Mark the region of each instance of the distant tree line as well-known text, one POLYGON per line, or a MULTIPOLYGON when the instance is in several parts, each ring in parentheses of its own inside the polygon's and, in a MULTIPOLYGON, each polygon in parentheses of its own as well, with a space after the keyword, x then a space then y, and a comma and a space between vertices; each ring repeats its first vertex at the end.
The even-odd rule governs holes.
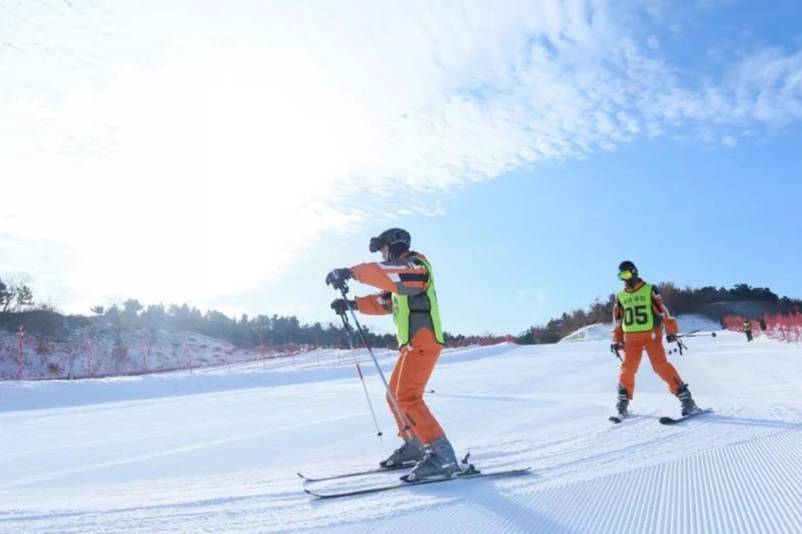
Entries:
POLYGON ((29 286, 22 284, 5 283, 0 278, 0 312, 13 312, 23 310, 34 306, 33 294, 29 286))
MULTIPOLYGON (((122 328, 170 329, 188 331, 224 340, 240 348, 301 346, 312 347, 348 347, 346 332, 340 325, 332 323, 302 324, 296 316, 266 315, 231 317, 217 310, 202 311, 189 305, 161 304, 145 306, 135 299, 129 299, 119 305, 96 306, 91 309, 96 318, 119 333, 122 328)), ((0 279, 0 328, 15 331, 21 327, 36 335, 52 339, 66 339, 71 332, 92 324, 88 318, 80 315, 64 316, 45 306, 34 305, 33 294, 28 286, 3 283, 0 279)), ((718 316, 711 316, 709 304, 736 301, 757 301, 776 305, 778 311, 790 311, 802 309, 802 300, 780 297, 767 288, 738 284, 729 289, 708 286, 696 289, 677 287, 674 283, 666 282, 658 285, 666 303, 673 314, 700 313, 718 321, 718 316)), ((445 332, 446 346, 487 345, 507 341, 523 344, 554 343, 586 325, 611 322, 614 294, 604 301, 598 300, 587 309, 578 309, 549 321, 544 325, 533 326, 516 337, 491 335, 473 336, 445 332)), ((375 333, 366 328, 366 336, 373 347, 394 348, 398 345, 394 335, 375 333)), ((355 344, 361 347, 361 339, 354 339, 355 344)))
MULTIPOLYGON (((752 287, 747 284, 738 284, 729 289, 710 286, 699 288, 679 288, 672 281, 658 284, 659 289, 668 308, 673 315, 694 313, 708 316, 714 320, 720 320, 719 316, 714 314, 709 306, 714 303, 753 301, 776 305, 778 310, 790 312, 796 309, 802 309, 802 300, 780 297, 767 288, 752 287)), ((558 318, 552 319, 544 325, 533 326, 515 338, 518 344, 530 344, 553 343, 581 328, 593 324, 611 322, 615 295, 611 294, 606 301, 597 300, 587 310, 577 309, 570 313, 564 313, 558 318)))
MULTIPOLYGON (((98 305, 92 308, 93 320, 80 315, 64 316, 44 306, 34 306, 32 291, 26 286, 7 286, 0 281, 0 328, 15 332, 21 327, 31 334, 54 340, 65 340, 76 330, 98 323, 112 329, 119 341, 122 329, 129 328, 179 330, 191 332, 227 341, 240 348, 271 347, 349 347, 347 335, 342 325, 327 323, 302 324, 296 316, 282 315, 258 315, 251 317, 245 314, 236 319, 216 310, 203 311, 188 305, 144 305, 135 299, 129 299, 120 304, 107 307, 98 305)), ((460 334, 444 333, 448 346, 483 345, 515 340, 508 336, 467 336, 460 334)), ((376 333, 364 326, 366 336, 371 346, 381 348, 397 348, 395 335, 376 333)), ((355 332, 355 346, 363 345, 355 332)))
MULTIPOLYGON (((324 325, 319 322, 303 325, 296 316, 272 315, 257 315, 253 317, 243 314, 238 320, 214 310, 203 312, 186 304, 164 306, 160 304, 144 307, 138 300, 128 299, 120 306, 114 305, 107 309, 98 305, 91 310, 94 314, 109 319, 112 323, 128 326, 151 328, 168 328, 186 330, 228 341, 238 347, 251 348, 261 345, 273 347, 291 346, 334 347, 348 348, 347 334, 342 326, 330 323, 324 325)), ((461 346, 472 344, 489 344, 514 340, 510 337, 492 336, 467 336, 445 332, 446 345, 461 346)), ((374 347, 397 348, 396 335, 375 333, 363 325, 368 342, 374 347)), ((362 346, 361 339, 355 331, 355 346, 362 346)))
MULTIPOLYGON (((144 306, 138 300, 130 299, 121 304, 108 307, 96 306, 91 310, 96 316, 104 318, 109 324, 137 328, 183 330, 227 341, 240 348, 253 348, 258 346, 281 347, 289 346, 348 347, 346 333, 342 327, 331 323, 324 325, 319 322, 303 325, 296 316, 275 314, 250 316, 244 313, 237 319, 215 310, 202 311, 196 307, 172 304, 167 306, 160 304, 144 306)), ((372 345, 378 347, 395 347, 395 337, 389 334, 378 334, 365 327, 366 336, 372 345)))
POLYGON ((564 313, 558 318, 552 319, 544 325, 532 326, 516 338, 516 342, 520 344, 535 344, 554 343, 578 329, 591 324, 610 322, 612 317, 613 301, 613 295, 606 301, 595 301, 588 310, 578 309, 570 313, 564 313))
MULTIPOLYGON (((696 313, 709 315, 709 305, 714 303, 739 302, 749 301, 760 302, 777 305, 778 309, 790 310, 802 306, 802 300, 785 297, 780 297, 768 288, 760 287, 752 287, 747 284, 737 284, 729 289, 721 287, 707 286, 696 289, 688 288, 680 288, 670 281, 658 285, 664 300, 674 314, 696 313)), ((714 320, 720 318, 711 316, 714 320)))

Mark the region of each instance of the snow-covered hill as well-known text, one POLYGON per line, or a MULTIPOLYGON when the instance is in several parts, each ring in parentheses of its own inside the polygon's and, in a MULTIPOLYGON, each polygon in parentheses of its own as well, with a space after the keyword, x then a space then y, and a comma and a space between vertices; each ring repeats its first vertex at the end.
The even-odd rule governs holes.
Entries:
MULTIPOLYGON (((74 332, 66 340, 54 341, 27 334, 22 340, 18 334, 0 330, 0 379, 16 379, 20 376, 30 380, 116 376, 155 373, 173 370, 198 368, 247 361, 266 360, 291 355, 299 350, 252 350, 242 349, 222 340, 187 331, 138 328, 123 328, 118 338, 116 330, 110 327, 97 324, 74 332)), ((92 318, 93 323, 101 323, 99 319, 92 318)))
MULTIPOLYGON (((260 362, 154 376, 60 382, 1 383, 0 394, 0 532, 222 531, 227 532, 548 532, 802 532, 802 396, 802 347, 761 338, 748 345, 741 335, 724 332, 715 337, 689 338, 687 355, 672 359, 702 405, 715 407, 716 412, 671 428, 658 424, 657 416, 678 412, 678 403, 644 363, 633 408, 640 416, 615 427, 606 421, 614 403, 618 364, 604 340, 545 346, 501 346, 448 351, 430 381, 429 403, 460 452, 470 450, 476 466, 486 469, 532 466, 533 474, 515 479, 459 481, 358 498, 320 502, 305 496, 295 471, 316 475, 372 466, 396 445, 388 412, 381 404, 382 390, 377 376, 364 365, 386 437, 377 439, 353 368, 331 358, 318 365, 310 352, 292 367, 265 371, 260 362)), ((395 480, 397 474, 385 473, 368 480, 349 480, 348 486, 395 480)), ((381 358, 388 369, 393 358, 381 358)))
POLYGON ((718 322, 703 315, 691 314, 687 314, 683 315, 679 315, 678 320, 681 332, 688 332, 696 330, 700 330, 706 332, 716 331, 721 330, 721 324, 718 322))
POLYGON ((561 343, 567 343, 583 341, 589 341, 610 340, 613 326, 612 323, 596 323, 581 328, 558 341, 561 343))

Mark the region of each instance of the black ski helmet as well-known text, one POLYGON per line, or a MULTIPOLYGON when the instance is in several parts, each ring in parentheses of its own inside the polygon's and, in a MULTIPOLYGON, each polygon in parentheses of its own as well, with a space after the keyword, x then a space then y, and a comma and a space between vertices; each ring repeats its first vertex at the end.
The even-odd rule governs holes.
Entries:
POLYGON ((622 272, 628 271, 632 273, 632 278, 635 279, 639 278, 638 270, 635 264, 632 261, 626 260, 620 263, 618 267, 619 273, 619 277, 622 272))
POLYGON ((398 228, 391 228, 384 231, 376 237, 371 238, 369 248, 370 252, 377 252, 386 244, 389 248, 391 259, 397 258, 400 254, 409 250, 411 245, 411 236, 406 230, 398 228))

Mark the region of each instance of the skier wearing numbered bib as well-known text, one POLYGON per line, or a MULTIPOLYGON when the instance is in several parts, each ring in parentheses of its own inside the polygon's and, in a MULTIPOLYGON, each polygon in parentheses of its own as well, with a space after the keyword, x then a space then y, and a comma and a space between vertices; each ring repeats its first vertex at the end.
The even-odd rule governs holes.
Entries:
POLYGON ((627 415, 628 405, 634 394, 635 386, 635 375, 641 362, 643 351, 647 353, 653 369, 667 384, 670 392, 678 397, 681 403, 683 416, 695 413, 698 409, 686 384, 682 380, 674 367, 668 362, 662 340, 662 331, 665 326, 668 342, 673 342, 677 340, 678 326, 677 321, 669 314, 657 287, 647 283, 641 279, 634 263, 630 261, 623 261, 619 266, 618 278, 625 283, 624 289, 617 294, 613 312, 614 326, 612 348, 617 351, 623 349, 624 355, 619 377, 617 411, 622 416, 627 415))
POLYGON ((423 400, 423 392, 440 354, 444 341, 432 267, 426 256, 410 250, 411 238, 407 230, 391 228, 370 240, 369 252, 382 252, 383 262, 361 264, 350 268, 336 269, 327 276, 326 282, 332 286, 350 278, 378 288, 380 293, 351 300, 337 299, 331 305, 339 313, 345 313, 349 308, 371 315, 393 314, 399 348, 399 355, 389 381, 389 389, 394 399, 387 397, 404 444, 379 465, 389 468, 405 465, 415 465, 404 480, 411 481, 452 475, 461 471, 454 451, 443 430, 423 400))

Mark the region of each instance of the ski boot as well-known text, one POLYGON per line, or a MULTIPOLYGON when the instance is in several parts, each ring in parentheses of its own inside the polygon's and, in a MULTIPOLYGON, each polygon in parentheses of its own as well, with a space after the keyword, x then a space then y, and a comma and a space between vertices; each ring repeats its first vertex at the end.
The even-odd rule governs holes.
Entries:
POLYGON ((407 482, 415 482, 431 478, 447 478, 461 472, 461 468, 450 443, 447 438, 444 436, 426 446, 424 456, 412 469, 409 474, 401 478, 407 482))
POLYGON ((412 465, 418 462, 424 458, 424 450, 419 440, 413 437, 412 439, 405 441, 403 445, 397 449, 386 459, 379 463, 380 467, 385 468, 395 468, 407 464, 412 465))
POLYGON ((619 415, 623 417, 627 416, 628 414, 629 397, 626 388, 621 384, 618 385, 617 398, 616 409, 619 415))
POLYGON ((687 384, 682 384, 678 389, 676 395, 681 402, 682 410, 682 416, 690 415, 699 411, 699 409, 692 397, 687 384))

